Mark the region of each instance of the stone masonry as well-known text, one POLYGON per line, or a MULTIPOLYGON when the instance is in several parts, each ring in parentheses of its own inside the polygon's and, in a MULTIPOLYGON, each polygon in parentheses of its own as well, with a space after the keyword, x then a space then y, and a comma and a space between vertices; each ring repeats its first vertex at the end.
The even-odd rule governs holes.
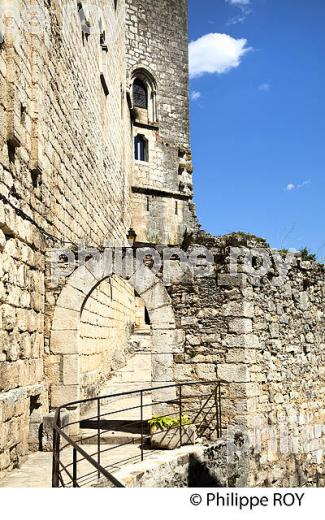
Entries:
MULTIPOLYGON (((54 387, 66 369, 57 363, 51 351, 48 340, 55 295, 45 279, 47 251, 64 244, 98 247, 108 243, 125 244, 127 231, 133 226, 140 240, 153 242, 157 240, 179 242, 185 227, 193 226, 193 220, 186 224, 192 197, 178 192, 179 153, 190 157, 187 88, 187 19, 185 3, 164 1, 149 13, 153 29, 150 38, 154 48, 154 37, 160 42, 156 54, 148 48, 148 41, 140 41, 146 19, 138 2, 111 1, 75 2, 50 2, 39 0, 32 5, 41 15, 40 27, 30 28, 31 2, 6 2, 6 10, 1 9, 0 80, 0 378, 1 404, 0 472, 4 472, 18 464, 28 452, 28 445, 37 447, 42 418, 48 409, 49 385, 54 387), (160 163, 159 183, 149 183, 154 190, 147 231, 143 231, 139 212, 131 210, 135 200, 143 197, 142 192, 132 194, 132 187, 137 187, 136 173, 142 164, 135 165, 133 144, 135 121, 132 96, 132 82, 137 77, 136 70, 145 68, 150 60, 152 66, 149 71, 155 84, 157 126, 151 136, 152 164, 142 166, 153 172, 160 163), (179 82, 183 100, 169 110, 167 105, 172 95, 170 88, 178 76, 179 68, 182 72, 179 82), (160 71, 162 42, 170 41, 173 33, 177 45, 169 47, 160 71), (182 31, 175 33, 171 25, 174 10, 182 23, 182 31), (174 67, 167 81, 163 74, 170 66, 174 67), (180 204, 176 227, 174 217, 178 200, 180 204), (36 440, 27 441, 34 427, 36 440), (160 25, 167 12, 169 23, 160 25)), ((104 285, 88 299, 83 311, 81 330, 82 352, 80 359, 70 358, 72 372, 81 364, 83 396, 93 393, 112 368, 111 358, 124 358, 119 346, 124 349, 134 318, 128 288, 117 280, 113 304, 103 310, 110 297, 110 287, 104 285), (107 345, 115 343, 115 354, 107 345)))
MULTIPOLYGON (((30 452, 49 448, 45 435, 56 407, 78 399, 97 395, 109 380, 129 361, 133 334, 139 324, 150 334, 151 384, 222 380, 222 430, 241 443, 240 474, 231 475, 231 483, 253 485, 324 485, 324 315, 325 293, 324 266, 294 257, 285 273, 281 261, 263 240, 240 236, 212 237, 198 230, 193 199, 189 119, 187 0, 107 0, 51 2, 47 0, 9 1, 0 9, 0 478, 23 462, 30 452), (145 261, 130 271, 117 269, 114 263, 119 254, 133 256, 134 250, 127 247, 127 237, 135 240, 135 246, 155 246, 164 261, 160 272, 153 274, 145 261), (180 246, 178 253, 165 260, 160 246, 180 246), (183 269, 181 255, 196 257, 195 269, 183 269), (259 250, 271 260, 261 275, 259 250), (203 276, 198 276, 208 250, 210 266, 203 276), (113 265, 105 262, 105 256, 114 246, 113 265), (232 269, 233 255, 236 259, 236 273, 232 269), (287 448, 280 443, 287 438, 287 448), (171 277, 162 276, 167 269, 171 277)), ((176 397, 176 389, 153 392, 153 404, 176 397)), ((79 408, 68 411, 79 420, 79 408)))

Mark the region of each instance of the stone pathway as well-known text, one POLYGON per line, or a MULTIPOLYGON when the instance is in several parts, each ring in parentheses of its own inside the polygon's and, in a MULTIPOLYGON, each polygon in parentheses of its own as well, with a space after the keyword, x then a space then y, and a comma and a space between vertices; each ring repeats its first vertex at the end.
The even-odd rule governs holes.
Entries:
MULTIPOLYGON (((112 473, 116 472, 127 465, 134 464, 141 461, 140 438, 139 433, 109 430, 102 435, 101 458, 101 465, 112 473), (122 443, 130 443, 123 446, 118 445, 122 443)), ((25 463, 19 468, 13 471, 0 481, 0 488, 46 488, 51 487, 52 453, 46 452, 38 452, 30 455, 25 463)), ((133 356, 126 367, 120 370, 107 384, 101 391, 102 396, 151 387, 151 355, 139 353, 133 356)), ((102 401, 101 414, 110 413, 103 419, 118 422, 139 421, 141 417, 139 407, 140 401, 139 392, 126 398, 110 398, 102 401), (122 408, 127 410, 119 412, 122 408)), ((78 474, 81 475, 80 485, 88 486, 97 480, 97 471, 86 461, 80 461, 78 465, 78 474)), ((82 447, 87 453, 94 455, 97 449, 96 429, 84 429, 83 434, 82 447)), ((151 394, 147 393, 144 397, 144 419, 152 418, 151 394)), ((62 462, 69 465, 72 460, 72 449, 68 448, 62 451, 62 462)), ((82 416, 83 420, 97 415, 97 405, 96 403, 82 416)), ((147 449, 144 454, 146 459, 154 453, 147 449)), ((72 467, 68 469, 72 474, 72 467)))
MULTIPOLYGON (((19 468, 13 471, 0 481, 0 488, 51 488, 52 453, 39 452, 30 455, 25 463, 19 468)), ((111 445, 106 447, 110 450, 101 454, 101 462, 102 466, 107 468, 113 474, 120 470, 125 466, 137 463, 141 461, 140 450, 138 445, 129 445, 123 448, 111 445)), ((86 461, 78 462, 78 472, 80 476, 79 485, 83 487, 88 487, 97 481, 97 473, 94 467, 86 461)), ((62 461, 69 464, 72 459, 72 452, 70 448, 62 452, 62 461)), ((82 446, 86 452, 93 455, 96 449, 93 445, 82 446)), ((157 455, 157 452, 145 451, 145 460, 149 459, 153 454, 157 455)), ((72 472, 71 466, 69 469, 72 472)))

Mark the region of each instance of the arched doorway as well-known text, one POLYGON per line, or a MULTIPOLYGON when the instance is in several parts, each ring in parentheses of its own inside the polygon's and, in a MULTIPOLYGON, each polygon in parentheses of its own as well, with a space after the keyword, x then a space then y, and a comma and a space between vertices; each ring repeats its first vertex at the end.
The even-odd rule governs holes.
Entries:
MULTIPOLYGON (((131 287, 134 292, 135 297, 142 300, 145 311, 144 321, 150 321, 152 346, 151 359, 152 386, 163 386, 164 383, 169 384, 174 382, 173 369, 173 355, 183 350, 183 338, 180 332, 176 328, 175 318, 170 298, 160 279, 148 268, 142 264, 136 264, 131 274, 115 273, 114 262, 108 261, 104 253, 97 255, 75 270, 73 274, 69 277, 56 302, 52 324, 49 347, 50 351, 49 358, 50 362, 58 364, 60 368, 56 372, 55 378, 49 378, 50 392, 50 405, 52 409, 69 402, 79 400, 83 394, 81 361, 82 357, 82 340, 83 328, 81 316, 96 289, 106 279, 110 285, 114 277, 123 279, 126 287, 131 287)), ((153 401, 160 402, 167 398, 174 398, 169 394, 175 390, 163 389, 153 395, 153 401)), ((76 409, 76 421, 78 416, 78 410, 76 409)))

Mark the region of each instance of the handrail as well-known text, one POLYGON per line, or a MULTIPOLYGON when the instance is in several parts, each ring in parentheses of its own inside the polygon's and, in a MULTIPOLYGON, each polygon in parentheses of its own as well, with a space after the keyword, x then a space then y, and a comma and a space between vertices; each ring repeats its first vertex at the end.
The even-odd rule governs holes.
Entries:
MULTIPOLYGON (((144 396, 158 390, 175 389, 175 397, 171 399, 163 399, 153 404, 161 404, 170 406, 168 414, 159 416, 164 417, 175 416, 177 426, 170 428, 177 440, 179 446, 186 444, 185 425, 183 424, 184 414, 193 416, 190 423, 204 436, 206 431, 212 428, 220 438, 222 433, 221 416, 221 385, 223 381, 208 382, 204 381, 197 382, 185 382, 123 392, 73 401, 60 406, 55 412, 53 430, 53 450, 52 487, 80 487, 81 480, 96 472, 98 480, 104 478, 114 487, 126 487, 104 465, 102 455, 124 447, 133 443, 129 441, 103 450, 101 443, 103 433, 110 431, 119 431, 107 429, 108 424, 101 424, 105 417, 108 423, 111 417, 122 412, 134 411, 139 409, 139 420, 122 419, 120 426, 122 432, 129 431, 122 429, 133 425, 138 427, 139 431, 141 455, 140 460, 144 461, 144 452, 146 440, 153 438, 156 434, 146 434, 145 427, 144 410, 152 405, 144 403, 144 396), (65 431, 68 427, 79 423, 82 430, 93 427, 96 432, 86 439, 97 439, 97 452, 90 454, 79 444, 85 439, 77 440, 73 438, 65 431), (97 404, 97 414, 82 420, 61 424, 61 413, 63 409, 75 408, 90 403, 97 404), (139 405, 127 408, 115 409, 102 413, 103 407, 108 405, 101 402, 112 399, 139 396, 139 405), (93 468, 93 472, 78 477, 78 463, 85 461, 93 468), (72 451, 72 461, 68 464, 64 465, 62 461, 62 452, 70 447, 72 451), (198 393, 192 395, 185 391, 186 387, 193 388, 198 387, 198 393), (202 386, 213 388, 208 393, 200 391, 202 386), (187 402, 192 400, 190 410, 185 409, 187 402), (63 448, 59 447, 62 439, 66 442, 63 448), (72 466, 72 473, 67 469, 72 466), (205 402, 200 403, 203 397, 205 402), (81 458, 78 461, 78 454, 81 458)), ((112 466, 130 460, 122 458, 120 462, 115 462, 112 466)))

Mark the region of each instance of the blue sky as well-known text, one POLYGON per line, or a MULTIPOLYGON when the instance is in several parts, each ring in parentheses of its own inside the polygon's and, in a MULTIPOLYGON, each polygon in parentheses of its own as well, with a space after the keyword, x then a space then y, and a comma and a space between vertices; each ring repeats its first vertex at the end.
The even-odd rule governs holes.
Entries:
POLYGON ((324 196, 325 192, 325 0, 189 0, 190 16, 191 111, 191 130, 195 172, 194 177, 197 211, 203 228, 215 234, 221 234, 240 230, 266 237, 273 247, 298 249, 307 245, 321 259, 325 258, 324 196))

